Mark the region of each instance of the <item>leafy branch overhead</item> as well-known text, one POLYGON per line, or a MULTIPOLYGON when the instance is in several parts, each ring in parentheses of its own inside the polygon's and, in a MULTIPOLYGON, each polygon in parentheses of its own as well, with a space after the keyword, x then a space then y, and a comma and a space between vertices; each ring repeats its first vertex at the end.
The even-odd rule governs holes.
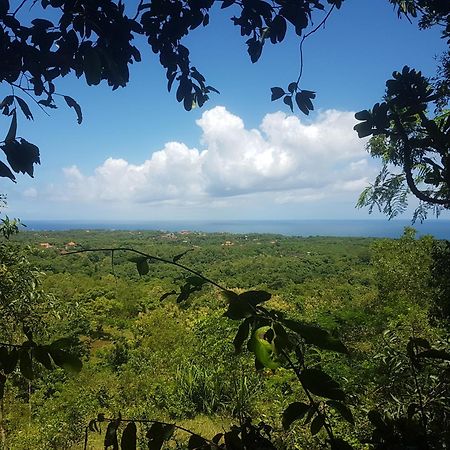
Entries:
MULTIPOLYGON (((183 43, 183 39, 194 30, 208 25, 213 0, 187 1, 181 0, 142 2, 130 12, 122 1, 60 0, 22 1, 18 7, 7 0, 0 0, 0 83, 11 88, 11 95, 6 96, 0 104, 1 113, 11 119, 10 129, 1 145, 9 163, 0 162, 0 176, 15 180, 15 173, 23 172, 33 176, 33 165, 39 163, 39 148, 22 138, 16 140, 19 111, 29 120, 34 119, 29 103, 43 110, 58 108, 58 98, 63 98, 67 106, 74 109, 79 124, 83 118, 81 108, 74 98, 57 92, 57 83, 60 78, 71 74, 84 79, 87 85, 95 86, 105 82, 114 90, 129 83, 130 66, 141 61, 141 52, 150 50, 159 56, 159 62, 166 72, 168 91, 175 90, 177 99, 188 112, 195 106, 201 107, 217 89, 208 84, 203 74, 192 64, 190 51, 183 43), (140 48, 135 43, 137 37, 144 38, 149 46, 140 48), (25 14, 28 4, 31 14, 25 14)), ((230 9, 230 19, 246 39, 247 49, 252 62, 258 61, 267 42, 277 44, 284 40, 289 26, 300 37, 312 23, 314 11, 324 11, 326 3, 321 1, 293 0, 278 2, 258 0, 221 0, 221 9, 230 9)), ((295 100, 303 112, 312 110, 311 96, 304 96, 305 91, 299 91, 295 100)), ((343 0, 326 0, 330 6, 340 8, 343 0)))

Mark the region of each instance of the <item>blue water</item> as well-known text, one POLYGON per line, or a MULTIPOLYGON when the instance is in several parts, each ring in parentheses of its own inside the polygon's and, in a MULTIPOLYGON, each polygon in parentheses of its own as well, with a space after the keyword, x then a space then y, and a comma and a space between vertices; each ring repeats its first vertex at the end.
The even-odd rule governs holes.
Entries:
MULTIPOLYGON (((257 220, 201 221, 130 221, 126 222, 114 221, 52 221, 24 220, 28 230, 72 230, 77 229, 130 230, 152 230, 177 231, 186 230, 204 232, 223 232, 243 234, 254 233, 262 233, 279 234, 289 236, 327 236, 350 237, 386 237, 393 238, 401 236, 405 226, 411 226, 411 222, 407 220, 275 220, 267 220, 261 221, 257 220)), ((431 234, 438 239, 450 239, 450 220, 427 220, 423 224, 417 223, 413 225, 419 235, 431 234)))

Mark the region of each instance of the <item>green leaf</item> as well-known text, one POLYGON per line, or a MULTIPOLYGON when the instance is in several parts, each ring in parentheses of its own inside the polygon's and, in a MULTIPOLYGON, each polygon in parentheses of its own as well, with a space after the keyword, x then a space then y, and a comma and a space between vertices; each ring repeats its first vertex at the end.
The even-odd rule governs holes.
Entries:
POLYGON ((236 335, 233 342, 235 349, 235 353, 239 353, 244 342, 247 338, 249 334, 250 328, 250 320, 247 318, 241 323, 239 327, 236 335))
POLYGON ((342 353, 348 354, 348 350, 342 342, 336 338, 332 337, 327 331, 317 326, 286 319, 282 320, 282 322, 286 327, 299 334, 304 339, 307 344, 315 345, 319 348, 326 350, 330 350, 342 353))
POLYGON ((267 336, 271 331, 273 335, 273 329, 269 326, 263 326, 254 331, 251 338, 249 342, 249 349, 255 354, 256 360, 262 364, 265 368, 275 369, 280 366, 279 360, 278 362, 273 339, 270 343, 267 339, 267 336))
POLYGON ((295 421, 303 418, 310 408, 310 405, 300 402, 294 402, 287 407, 283 413, 282 421, 283 429, 288 430, 292 423, 295 421))
POLYGON ((136 263, 136 267, 139 274, 141 276, 145 275, 149 273, 149 266, 147 258, 143 257, 144 258, 140 258, 136 263))
POLYGON ((304 387, 314 394, 323 397, 336 400, 345 400, 345 395, 337 382, 324 372, 318 369, 304 369, 299 376, 299 379, 304 387))
POLYGON ((324 425, 324 420, 322 415, 317 415, 313 420, 310 426, 310 429, 312 436, 316 435, 321 429, 324 425))
POLYGON ((49 347, 49 352, 55 364, 70 373, 79 373, 82 368, 82 363, 80 359, 76 356, 64 350, 56 348, 52 348, 52 346, 49 347))
POLYGON ((16 139, 17 125, 17 121, 16 110, 14 109, 12 114, 12 118, 10 127, 8 132, 5 138, 5 142, 13 141, 16 139))
POLYGON ((28 380, 32 380, 34 376, 33 377, 32 361, 30 353, 30 348, 21 348, 19 352, 19 366, 21 374, 28 380))
POLYGON ((137 438, 137 428, 135 423, 134 422, 130 422, 123 431, 121 439, 121 449, 124 450, 136 450, 137 438))
POLYGON ((354 420, 353 415, 350 409, 344 404, 340 402, 330 400, 326 402, 326 403, 337 411, 338 411, 341 416, 351 424, 354 425, 354 420))

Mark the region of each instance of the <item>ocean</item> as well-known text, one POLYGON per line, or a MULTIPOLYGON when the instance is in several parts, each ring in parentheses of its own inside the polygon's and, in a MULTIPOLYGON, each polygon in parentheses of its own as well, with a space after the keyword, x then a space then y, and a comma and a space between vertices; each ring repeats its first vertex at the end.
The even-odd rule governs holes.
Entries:
POLYGON ((59 231, 80 229, 85 230, 156 230, 177 232, 183 230, 203 232, 219 232, 241 234, 260 233, 293 236, 375 237, 397 238, 401 236, 405 227, 412 226, 417 230, 417 236, 429 234, 438 239, 450 239, 450 220, 428 220, 423 223, 415 223, 413 226, 409 220, 375 220, 228 220, 194 221, 97 221, 35 220, 22 220, 27 226, 26 230, 36 231, 49 230, 59 231))

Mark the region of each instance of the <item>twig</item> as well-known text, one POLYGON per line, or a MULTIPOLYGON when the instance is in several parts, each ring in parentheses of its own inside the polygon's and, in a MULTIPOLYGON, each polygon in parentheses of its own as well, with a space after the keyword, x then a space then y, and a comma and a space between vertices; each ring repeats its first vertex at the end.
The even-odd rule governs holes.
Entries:
POLYGON ((176 266, 193 274, 200 277, 200 278, 226 292, 228 289, 208 278, 201 273, 188 267, 176 262, 142 252, 141 251, 126 247, 119 247, 117 248, 108 248, 86 249, 62 253, 62 255, 67 255, 84 253, 89 252, 97 252, 101 251, 105 252, 124 251, 136 253, 149 259, 151 259, 172 265, 176 266))

